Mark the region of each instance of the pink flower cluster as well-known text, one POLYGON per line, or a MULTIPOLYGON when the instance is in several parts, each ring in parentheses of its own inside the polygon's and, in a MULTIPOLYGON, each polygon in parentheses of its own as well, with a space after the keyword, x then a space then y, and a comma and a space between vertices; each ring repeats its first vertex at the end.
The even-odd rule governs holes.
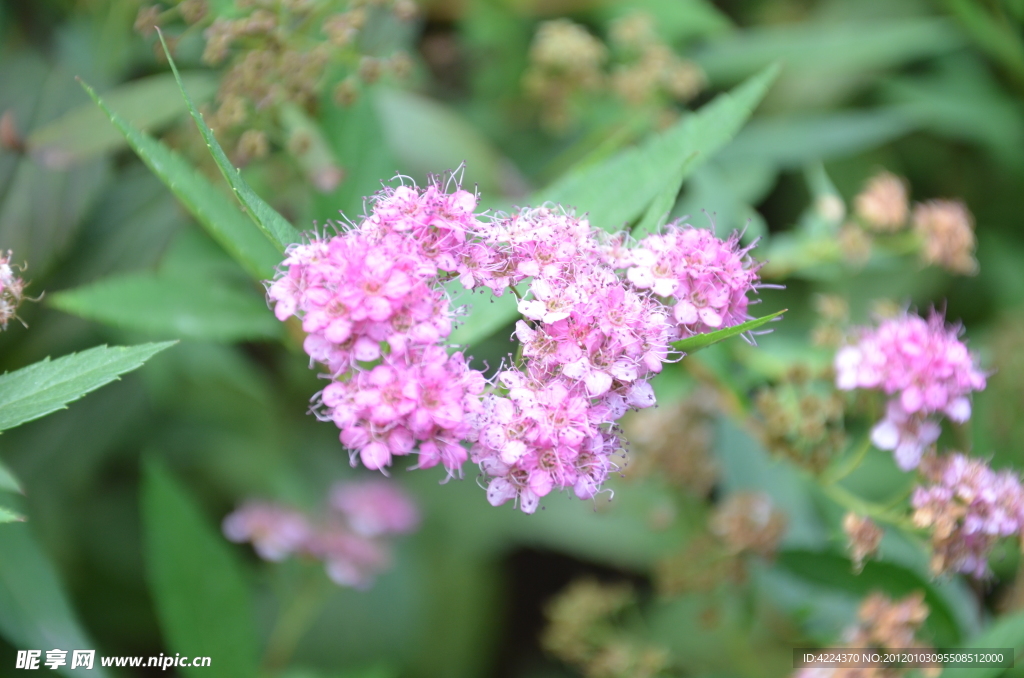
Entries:
POLYGON ((917 488, 912 497, 915 525, 932 530, 933 561, 932 566, 937 573, 952 571, 963 572, 982 579, 988 572, 987 557, 998 538, 1021 534, 1024 523, 1024 489, 1018 476, 1008 471, 995 472, 981 460, 969 458, 961 454, 953 454, 938 461, 933 470, 934 485, 917 488))
POLYGON ((525 319, 517 322, 516 333, 522 348, 523 364, 500 372, 499 381, 506 393, 489 395, 477 423, 479 434, 471 456, 489 478, 487 498, 493 506, 513 500, 528 514, 536 510, 540 499, 555 489, 572 489, 581 500, 595 496, 610 471, 616 467, 612 459, 623 447, 613 425, 629 407, 649 407, 656 401, 648 379, 659 371, 668 354, 672 331, 663 307, 648 293, 631 287, 601 258, 598 238, 586 221, 546 208, 525 211, 497 226, 518 275, 531 277, 530 297, 519 300, 518 309, 525 319))
POLYGON ((657 296, 670 299, 679 339, 740 324, 749 319, 747 294, 758 286, 759 265, 748 255, 754 244, 740 248, 738 232, 724 242, 708 230, 669 224, 662 233, 647 235, 631 253, 627 275, 630 282, 638 289, 650 289, 657 296))
POLYGON ((308 334, 304 347, 313 360, 328 367, 332 381, 319 395, 317 412, 341 428, 341 440, 368 469, 386 469, 395 456, 418 453, 418 469, 442 464, 455 477, 469 455, 488 478, 488 499, 494 506, 513 500, 528 514, 537 508, 540 498, 557 489, 572 489, 580 499, 596 495, 623 446, 613 424, 630 408, 650 407, 655 400, 649 381, 671 354, 670 342, 703 331, 735 325, 747 319, 747 293, 757 288, 757 268, 735 236, 724 242, 708 232, 676 224, 630 248, 628 235, 609 237, 555 205, 488 217, 475 214, 476 196, 457 188, 448 194, 438 179, 424 189, 407 186, 386 189, 371 202, 371 212, 360 224, 328 239, 314 237, 309 243, 292 246, 269 295, 281 320, 297 314, 308 334), (454 317, 441 282, 457 278, 466 289, 485 287, 498 297, 511 288, 523 318, 515 325, 522 356, 489 386, 481 373, 469 368, 463 354, 444 350, 454 317))
POLYGON ((385 537, 413 532, 419 525, 419 511, 412 499, 394 482, 381 479, 336 484, 331 490, 329 515, 323 521, 315 522, 301 512, 268 502, 248 502, 224 518, 222 529, 228 539, 235 542, 250 542, 262 559, 278 562, 294 554, 322 561, 330 578, 342 587, 369 588, 378 573, 390 566, 390 551, 385 537))
POLYGON ((12 251, 8 251, 6 255, 0 254, 0 328, 5 330, 9 321, 17 316, 17 310, 24 298, 25 282, 15 274, 14 269, 11 264, 12 251))
POLYGON ((424 190, 402 186, 384 191, 376 200, 372 214, 358 226, 328 239, 319 238, 289 247, 281 276, 268 287, 279 320, 298 314, 307 333, 303 346, 313 361, 326 365, 333 381, 320 395, 321 417, 334 421, 341 430, 340 439, 370 470, 389 467, 393 456, 419 453, 419 469, 443 464, 451 475, 460 474, 467 455, 460 442, 472 434, 466 416, 476 410, 485 384, 482 374, 469 368, 460 352, 449 356, 442 346, 452 328, 452 311, 438 274, 458 272, 474 246, 468 239, 477 229, 476 196, 461 190, 447 195, 436 182, 424 190))
POLYGON ((885 417, 872 428, 872 441, 879 449, 892 450, 901 469, 909 470, 917 466, 924 450, 938 439, 940 426, 936 416, 942 414, 958 424, 967 421, 971 414, 970 393, 986 388, 986 376, 978 368, 974 357, 959 339, 961 328, 946 326, 943 316, 933 311, 928 320, 909 313, 884 321, 876 328, 861 329, 856 343, 840 349, 835 358, 836 381, 838 388, 845 390, 860 388, 881 390, 890 397, 885 417))

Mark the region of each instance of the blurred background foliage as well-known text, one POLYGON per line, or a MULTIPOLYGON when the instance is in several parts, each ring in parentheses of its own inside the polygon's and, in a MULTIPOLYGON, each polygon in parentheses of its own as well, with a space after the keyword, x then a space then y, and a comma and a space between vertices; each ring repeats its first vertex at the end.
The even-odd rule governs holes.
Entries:
MULTIPOLYGON (((942 308, 962 322, 992 377, 969 428, 948 432, 949 444, 1020 469, 1024 410, 1024 239, 1020 227, 1024 173, 1024 4, 1018 0, 545 0, 270 0, 32 0, 3 0, 0 11, 0 246, 27 264, 32 294, 44 293, 0 339, 0 366, 7 370, 97 344, 182 339, 148 365, 61 413, 3 434, 0 454, 21 487, 10 501, 29 521, 0 528, 0 666, 13 667, 15 650, 94 647, 104 655, 209 654, 215 675, 357 676, 784 675, 791 672, 791 647, 838 642, 872 591, 928 608, 920 637, 942 646, 1024 645, 1024 603, 1015 548, 993 560, 996 579, 979 585, 930 575, 926 550, 898 529, 885 529, 879 557, 854 572, 843 535, 844 496, 886 503, 909 488, 887 453, 870 450, 862 466, 826 492, 813 475, 863 437, 867 421, 827 406, 834 394, 827 368, 841 332, 887 307, 942 308), (615 501, 578 502, 552 495, 534 517, 488 507, 473 475, 439 488, 440 471, 393 474, 418 500, 425 518, 419 533, 399 541, 394 567, 365 592, 336 587, 308 562, 269 565, 219 537, 218 523, 240 500, 261 496, 307 510, 321 504, 332 482, 368 474, 350 468, 334 427, 307 415, 308 399, 319 387, 294 326, 274 321, 253 278, 183 209, 73 80, 82 77, 125 119, 164 140, 218 187, 217 172, 192 124, 152 29, 164 30, 190 92, 252 187, 300 229, 363 213, 363 199, 397 172, 419 180, 466 163, 465 178, 488 208, 507 209, 655 134, 668 133, 716 96, 777 62, 782 72, 746 126, 718 152, 703 158, 665 209, 756 238, 765 278, 787 287, 762 293, 764 312, 791 309, 757 348, 728 341, 673 366, 654 382, 662 407, 650 418, 628 422, 634 458, 613 484, 615 501), (901 177, 913 200, 961 198, 975 216, 977 272, 966 276, 921 259, 921 235, 876 233, 846 218, 869 178, 884 169, 901 177), (776 532, 745 537, 726 509, 745 491, 767 493, 779 515, 776 532)), ((493 366, 512 349, 509 326, 474 333, 473 356, 493 366)))

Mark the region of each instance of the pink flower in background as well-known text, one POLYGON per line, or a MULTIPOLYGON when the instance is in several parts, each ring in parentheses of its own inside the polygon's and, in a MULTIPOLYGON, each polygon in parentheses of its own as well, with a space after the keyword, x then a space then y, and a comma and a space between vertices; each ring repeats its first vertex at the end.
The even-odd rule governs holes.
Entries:
POLYGON ((338 483, 332 489, 330 495, 330 507, 344 516, 354 531, 365 536, 376 536, 386 534, 402 534, 412 532, 418 527, 420 520, 418 507, 404 490, 396 482, 380 479, 357 482, 338 483))
POLYGON ((1024 489, 1017 475, 1009 471, 994 471, 982 461, 959 454, 953 454, 937 461, 929 471, 934 484, 916 488, 912 497, 915 525, 932 531, 933 558, 932 566, 935 573, 962 572, 982 579, 988 572, 987 556, 999 538, 1020 534, 1024 525, 1024 489))
POLYGON ((876 328, 864 328, 859 331, 856 342, 841 349, 835 357, 836 387, 845 390, 860 388, 880 390, 890 397, 885 417, 872 430, 872 442, 881 449, 895 451, 898 465, 906 471, 916 467, 925 448, 935 442, 940 432, 936 415, 944 415, 958 424, 967 421, 971 414, 970 393, 986 388, 986 376, 976 365, 976 359, 959 339, 961 327, 947 326, 942 315, 934 312, 926 319, 909 313, 884 321, 876 328))
POLYGON ((259 555, 266 560, 279 561, 302 549, 312 534, 312 529, 306 518, 302 513, 267 502, 250 502, 243 505, 223 520, 223 532, 228 539, 234 542, 251 542, 259 555))
POLYGON ((331 513, 322 519, 313 519, 298 511, 269 502, 250 502, 242 505, 223 520, 223 532, 228 539, 235 542, 251 542, 259 555, 266 560, 279 561, 292 555, 315 559, 323 562, 328 576, 339 585, 362 589, 369 588, 378 574, 391 566, 390 543, 382 537, 410 533, 418 528, 420 520, 419 508, 397 482, 375 478, 338 483, 332 488, 329 501, 331 513))

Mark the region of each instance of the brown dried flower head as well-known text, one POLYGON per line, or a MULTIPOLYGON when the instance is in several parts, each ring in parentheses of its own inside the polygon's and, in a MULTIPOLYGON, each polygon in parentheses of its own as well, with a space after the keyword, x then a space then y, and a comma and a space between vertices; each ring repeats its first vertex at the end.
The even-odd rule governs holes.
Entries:
POLYGON ((657 474, 663 477, 672 485, 686 489, 698 496, 707 496, 717 479, 718 471, 710 453, 714 435, 712 416, 715 410, 714 395, 705 391, 700 391, 681 401, 655 408, 631 412, 621 423, 633 450, 630 463, 625 469, 628 475, 643 477, 657 474))
POLYGON ((739 492, 732 495, 721 505, 717 507, 709 523, 712 532, 722 540, 732 553, 753 552, 765 557, 772 557, 786 528, 786 519, 784 514, 775 507, 774 503, 767 494, 756 492, 739 492))
POLYGON ((854 200, 855 212, 867 228, 875 231, 890 232, 900 230, 906 224, 908 213, 908 199, 906 186, 904 180, 890 172, 881 172, 870 179, 862 192, 854 200))
POLYGON ((843 521, 843 528, 848 540, 848 549, 856 572, 860 572, 866 559, 876 554, 884 532, 869 518, 848 511, 843 521))
POLYGON ((841 227, 838 236, 838 242, 842 257, 848 263, 855 266, 860 266, 867 262, 871 254, 871 236, 855 224, 848 222, 841 227))
POLYGON ((915 206, 913 217, 914 230, 924 239, 922 257, 926 263, 940 266, 954 273, 971 276, 977 272, 978 264, 974 256, 976 242, 973 217, 962 202, 950 200, 933 200, 915 206))

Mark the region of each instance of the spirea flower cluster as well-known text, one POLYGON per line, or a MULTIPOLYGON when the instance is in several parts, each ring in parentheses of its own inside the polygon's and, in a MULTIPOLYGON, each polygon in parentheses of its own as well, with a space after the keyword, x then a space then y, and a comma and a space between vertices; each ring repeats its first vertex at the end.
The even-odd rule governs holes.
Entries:
POLYGON ((1010 471, 994 471, 982 461, 959 454, 951 454, 929 465, 932 485, 916 488, 911 501, 914 510, 913 519, 918 527, 930 529, 933 549, 932 568, 936 573, 961 572, 981 578, 988 574, 987 556, 999 538, 1021 534, 1024 524, 1024 489, 1018 476, 1010 471))
POLYGON ((318 521, 299 511, 266 501, 252 501, 241 506, 224 519, 222 529, 227 538, 235 542, 251 542, 261 559, 277 562, 294 555, 322 561, 329 576, 337 585, 368 589, 377 574, 390 566, 390 550, 386 537, 413 532, 418 527, 420 519, 418 507, 394 481, 376 479, 336 484, 331 490, 328 515, 318 521))
POLYGON ((25 282, 15 274, 14 269, 11 264, 12 251, 8 251, 5 255, 0 254, 0 329, 6 329, 8 322, 16 317, 17 309, 24 298, 25 282))
POLYGON ((904 470, 913 469, 919 464, 923 451, 938 439, 940 432, 939 418, 942 414, 958 424, 967 421, 971 415, 970 393, 986 388, 986 376, 977 366, 975 358, 959 338, 961 328, 947 326, 941 314, 933 311, 927 319, 908 313, 884 321, 876 328, 865 328, 859 331, 856 342, 841 349, 835 359, 837 388, 850 390, 858 388, 880 390, 890 397, 884 418, 872 428, 871 439, 878 448, 893 451, 898 465, 904 470))
POLYGON ((534 512, 542 498, 554 490, 571 490, 582 500, 596 496, 624 448, 615 422, 630 408, 650 407, 656 402, 649 381, 673 355, 671 341, 747 321, 748 294, 758 286, 757 266, 735 236, 723 241, 707 231, 676 223, 634 244, 626 233, 611 237, 561 207, 549 205, 498 215, 477 214, 477 198, 449 178, 452 191, 437 177, 425 188, 404 185, 385 189, 371 200, 369 214, 356 225, 290 247, 277 279, 268 286, 278 319, 298 316, 307 335, 303 346, 313 361, 324 366, 331 381, 316 398, 315 412, 339 426, 341 441, 367 468, 385 470, 396 456, 418 454, 417 469, 443 465, 450 477, 459 477, 469 457, 487 478, 487 498, 493 506, 512 500, 526 513, 534 512), (467 290, 486 289, 496 296, 515 294, 522 317, 515 326, 521 353, 489 382, 447 341, 456 316, 443 283, 456 280, 467 290))

